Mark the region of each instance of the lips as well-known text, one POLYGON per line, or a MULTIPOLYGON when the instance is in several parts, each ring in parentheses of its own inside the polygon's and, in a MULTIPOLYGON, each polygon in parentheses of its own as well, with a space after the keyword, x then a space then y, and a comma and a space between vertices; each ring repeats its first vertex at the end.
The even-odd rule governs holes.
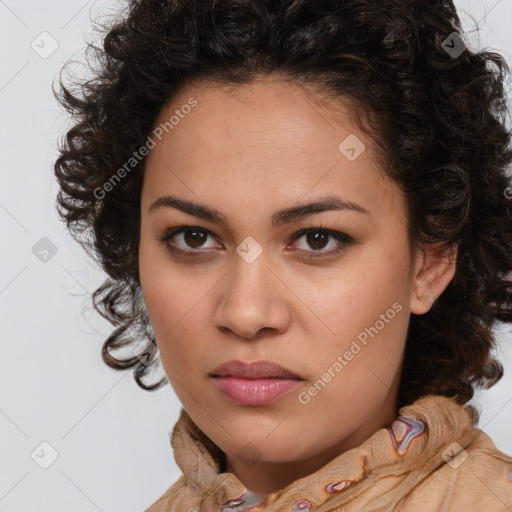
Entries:
POLYGON ((266 406, 280 399, 298 386, 304 380, 290 370, 278 364, 269 361, 245 362, 233 360, 223 364, 216 368, 210 375, 217 388, 225 398, 236 405, 249 406, 266 406))
POLYGON ((262 379, 284 379, 303 380, 297 375, 281 365, 268 361, 259 361, 246 363, 238 360, 232 360, 217 367, 210 375, 212 377, 233 377, 251 380, 262 379))

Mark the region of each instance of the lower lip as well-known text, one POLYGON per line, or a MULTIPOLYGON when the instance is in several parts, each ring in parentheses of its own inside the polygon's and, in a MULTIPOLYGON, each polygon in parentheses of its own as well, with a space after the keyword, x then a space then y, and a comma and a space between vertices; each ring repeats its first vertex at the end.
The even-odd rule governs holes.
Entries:
POLYGON ((234 402, 241 405, 247 405, 256 406, 265 405, 273 402, 299 385, 301 381, 294 379, 275 378, 257 379, 253 380, 233 377, 215 377, 214 380, 217 387, 222 393, 234 402))

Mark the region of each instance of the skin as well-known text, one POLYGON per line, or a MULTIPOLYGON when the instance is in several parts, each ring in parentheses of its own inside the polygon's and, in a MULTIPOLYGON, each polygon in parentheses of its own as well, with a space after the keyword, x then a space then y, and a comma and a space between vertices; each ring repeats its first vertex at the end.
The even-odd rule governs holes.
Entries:
POLYGON ((384 177, 373 142, 351 120, 347 101, 341 98, 336 104, 320 103, 320 93, 269 77, 249 85, 226 88, 210 82, 187 84, 162 111, 156 124, 166 120, 192 97, 199 103, 174 128, 166 133, 148 155, 141 198, 140 281, 165 372, 178 397, 196 425, 226 453, 226 471, 233 472, 246 487, 254 492, 271 493, 319 469, 336 457, 359 444, 398 417, 397 396, 410 313, 425 314, 454 276, 456 252, 419 251, 414 257, 408 244, 406 199, 397 184, 384 177), (268 405, 256 407, 234 404, 218 391, 209 374, 222 363, 232 360, 271 360, 288 368, 304 379, 297 388, 268 405), (306 405, 298 400, 349 348, 360 332, 374 324, 396 302, 402 308, 306 405), (348 210, 324 211, 277 226, 270 224, 273 212, 315 199, 331 194, 362 206, 369 214, 348 210), (153 201, 168 194, 210 206, 227 218, 227 224, 206 220, 167 206, 147 212, 153 201), (349 235, 355 242, 344 246, 330 235, 317 242, 306 235, 295 238, 299 230, 320 227, 349 235), (357 159, 351 162, 337 148, 349 134, 355 134, 367 147, 357 159), (188 223, 207 232, 200 241, 180 232, 166 242, 160 241, 168 227, 188 223), (235 250, 250 235, 264 251, 249 264, 235 250), (186 251, 203 253, 203 257, 189 257, 170 253, 166 245, 173 245, 186 251), (321 252, 324 256, 312 260, 300 256, 321 252), (338 247, 344 248, 340 254, 327 254, 338 247))

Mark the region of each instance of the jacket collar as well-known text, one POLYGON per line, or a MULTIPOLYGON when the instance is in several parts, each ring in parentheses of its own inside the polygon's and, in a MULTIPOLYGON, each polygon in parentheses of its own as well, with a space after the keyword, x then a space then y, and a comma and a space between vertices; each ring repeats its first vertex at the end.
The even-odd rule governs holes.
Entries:
MULTIPOLYGON (((397 484, 413 487, 423 475, 428 474, 443 463, 443 455, 454 440, 464 449, 478 434, 478 429, 474 429, 475 417, 469 407, 463 407, 455 403, 454 399, 442 396, 428 395, 407 406, 400 408, 398 417, 390 426, 381 428, 360 445, 341 454, 316 472, 293 482, 283 489, 267 495, 261 504, 262 508, 254 506, 251 511, 261 510, 272 503, 289 510, 304 510, 315 509, 330 500, 335 504, 342 504, 346 496, 360 492, 371 485, 383 475, 398 477, 397 484)), ((224 454, 197 426, 183 407, 179 419, 172 431, 171 442, 176 462, 182 471, 188 485, 203 501, 207 509, 216 509, 225 512, 241 511, 256 504, 255 497, 238 479, 233 473, 222 472, 225 462, 224 454)))

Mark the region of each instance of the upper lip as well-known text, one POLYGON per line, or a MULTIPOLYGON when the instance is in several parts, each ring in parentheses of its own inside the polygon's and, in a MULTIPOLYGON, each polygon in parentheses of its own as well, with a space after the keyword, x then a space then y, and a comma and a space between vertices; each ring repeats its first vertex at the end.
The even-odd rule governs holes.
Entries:
POLYGON ((246 363, 238 360, 233 360, 222 364, 213 371, 211 372, 210 376, 214 377, 223 376, 223 377, 228 376, 249 379, 280 378, 296 379, 303 380, 291 371, 280 365, 266 360, 246 363))

